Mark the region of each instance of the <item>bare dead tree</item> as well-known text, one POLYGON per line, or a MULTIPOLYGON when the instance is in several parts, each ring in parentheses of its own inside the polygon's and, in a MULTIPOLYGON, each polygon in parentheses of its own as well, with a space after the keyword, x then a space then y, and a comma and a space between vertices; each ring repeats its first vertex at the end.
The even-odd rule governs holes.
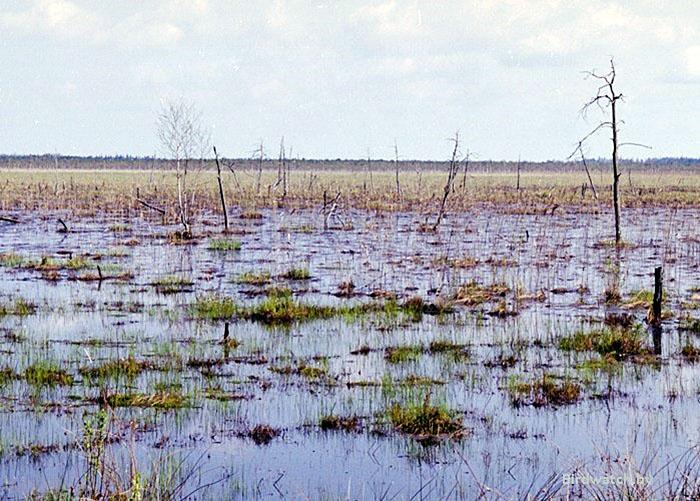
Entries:
POLYGON ((611 111, 610 120, 601 122, 587 135, 578 143, 581 144, 601 129, 607 128, 611 129, 613 180, 612 184, 615 232, 615 242, 619 245, 622 240, 622 236, 620 216, 620 209, 621 203, 619 189, 620 172, 618 166, 618 134, 617 105, 619 101, 623 99, 623 94, 615 92, 615 85, 616 71, 612 57, 610 63, 610 71, 605 74, 599 74, 594 71, 586 72, 587 76, 598 80, 600 84, 594 97, 582 107, 584 115, 594 104, 602 111, 609 107, 611 111))
POLYGON ((227 232, 229 231, 229 225, 228 218, 227 209, 224 190, 222 181, 221 172, 221 166, 219 160, 218 153, 215 146, 213 146, 217 171, 217 179, 223 215, 224 223, 224 231, 227 232))
POLYGON ((459 133, 456 131, 454 138, 451 140, 454 144, 451 159, 449 165, 448 175, 444 189, 437 217, 432 229, 436 231, 441 223, 446 211, 446 205, 448 197, 453 190, 454 183, 459 167, 458 155, 459 147, 459 133))
POLYGON ((624 99, 624 95, 615 91, 616 70, 613 58, 610 58, 610 70, 605 74, 600 74, 593 71, 584 72, 587 76, 594 79, 600 83, 595 96, 583 106, 581 111, 585 115, 591 107, 596 106, 603 112, 610 108, 610 120, 602 121, 590 132, 580 140, 576 151, 581 151, 581 145, 598 131, 607 128, 611 130, 613 180, 612 185, 615 231, 615 245, 620 245, 622 241, 621 218, 621 200, 619 186, 621 174, 618 163, 618 155, 620 147, 626 145, 634 145, 649 148, 648 146, 636 143, 619 143, 618 136, 620 122, 617 115, 617 104, 624 99))
MULTIPOLYGON (((190 162, 198 153, 203 160, 205 148, 208 150, 209 136, 201 120, 201 114, 192 103, 180 98, 175 101, 165 101, 157 117, 157 134, 162 147, 165 152, 175 164, 178 198, 178 216, 183 228, 183 236, 191 237, 190 205, 192 200, 188 200, 187 183, 188 170, 190 162)), ((190 199, 194 198, 194 191, 190 199)))

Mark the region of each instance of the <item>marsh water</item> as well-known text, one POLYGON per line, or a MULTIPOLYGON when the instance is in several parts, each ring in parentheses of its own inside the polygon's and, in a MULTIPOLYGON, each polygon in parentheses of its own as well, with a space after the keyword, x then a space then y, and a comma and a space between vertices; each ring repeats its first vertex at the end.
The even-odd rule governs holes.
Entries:
POLYGON ((185 396, 188 404, 175 410, 140 406, 110 408, 111 428, 110 454, 127 470, 132 461, 146 474, 153 468, 167 469, 185 485, 179 493, 199 499, 283 497, 295 499, 341 499, 521 498, 554 486, 558 495, 585 495, 583 485, 567 485, 567 474, 640 475, 662 490, 689 453, 698 443, 698 368, 678 354, 695 335, 678 327, 682 318, 700 315, 696 287, 700 286, 700 238, 696 210, 646 209, 623 212, 625 247, 617 249, 607 243, 613 234, 610 214, 518 215, 487 210, 449 216, 438 232, 420 232, 421 214, 348 212, 343 227, 324 231, 317 211, 261 210, 261 218, 231 218, 240 251, 211 250, 208 241, 220 237, 218 217, 200 218, 194 228, 203 236, 193 243, 175 245, 167 236, 178 228, 154 220, 114 218, 69 220, 70 233, 57 233, 56 215, 16 214, 22 224, 0 224, 0 252, 38 261, 47 255, 57 264, 81 255, 89 262, 89 270, 60 269, 50 276, 35 269, 7 266, 0 268, 0 305, 22 298, 37 306, 31 314, 0 316, 0 366, 19 374, 36 362, 49 361, 73 376, 69 384, 35 385, 22 378, 8 378, 0 387, 0 498, 13 499, 74 485, 85 470, 84 423, 104 407, 99 396, 111 392, 154 393, 168 388, 185 396), (265 287, 241 283, 242 274, 269 272, 271 283, 291 288, 298 302, 331 305, 381 302, 393 292, 399 302, 417 295, 432 303, 453 297, 461 285, 505 283, 510 291, 500 298, 509 314, 494 314, 494 300, 470 306, 457 304, 452 312, 415 317, 381 312, 272 325, 240 319, 210 321, 192 316, 190 305, 203 296, 231 297, 236 304, 254 304, 265 299, 265 287), (636 291, 654 289, 654 267, 664 267, 667 317, 664 321, 659 354, 653 363, 620 362, 613 370, 600 370, 584 362, 600 358, 597 353, 561 351, 558 340, 577 331, 599 328, 608 313, 632 314, 653 344, 645 322, 647 309, 624 305, 636 291), (427 400, 455 411, 466 433, 429 442, 398 432, 385 420, 386 409, 393 404, 427 400), (581 400, 570 405, 514 405, 508 390, 513 381, 533 381, 545 374, 581 383, 581 400), (154 368, 130 377, 87 378, 84 369, 125 357, 152 361, 154 368), (385 348, 401 346, 426 347, 437 339, 466 347, 461 356, 424 350, 417 356, 398 362, 387 360, 385 348), (318 425, 322 416, 358 416, 358 425, 350 430, 327 430, 318 425), (130 272, 129 279, 88 280, 83 275, 99 264, 102 270, 130 272), (183 277, 193 283, 167 293, 152 284, 167 276, 183 277), (618 283, 624 300, 615 306, 606 303, 603 291, 618 283), (249 432, 260 424, 279 432, 269 440, 254 440, 249 432), (283 274, 293 268, 309 269, 310 279, 288 280, 283 274), (320 369, 313 378, 292 369, 301 365, 320 369), (338 294, 341 283, 354 283, 352 294, 338 294), (239 344, 221 345, 225 332, 239 344))

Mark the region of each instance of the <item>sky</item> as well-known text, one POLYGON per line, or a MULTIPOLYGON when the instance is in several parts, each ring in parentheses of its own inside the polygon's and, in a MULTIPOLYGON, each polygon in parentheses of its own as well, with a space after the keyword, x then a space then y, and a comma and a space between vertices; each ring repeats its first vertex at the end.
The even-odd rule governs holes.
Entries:
MULTIPOLYGON (((286 1, 148 0, 142 1, 2 0, 0 10, 0 154, 163 155, 156 132, 156 115, 165 102, 182 99, 194 104, 209 128, 218 151, 228 157, 250 157, 262 140, 270 156, 276 157, 281 137, 294 156, 309 158, 393 158, 395 142, 401 159, 447 159, 452 151, 448 139, 459 130, 462 150, 481 160, 561 160, 570 155, 578 140, 606 116, 603 110, 581 115, 581 106, 596 94, 597 82, 585 76, 585 70, 607 71, 611 55, 615 60, 618 90, 626 97, 619 107, 621 141, 646 144, 653 149, 628 146, 621 151, 626 158, 678 156, 700 157, 700 4, 695 0, 578 1, 574 0, 376 1, 286 1)), ((610 155, 609 132, 603 131, 588 143, 585 153, 592 157, 610 155)))

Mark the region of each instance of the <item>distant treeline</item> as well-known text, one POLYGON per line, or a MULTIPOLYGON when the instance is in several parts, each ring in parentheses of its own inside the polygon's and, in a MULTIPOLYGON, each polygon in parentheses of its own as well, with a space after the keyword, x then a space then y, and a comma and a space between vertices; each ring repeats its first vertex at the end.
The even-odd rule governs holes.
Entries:
MULTIPOLYGON (((73 169, 173 169, 173 161, 163 158, 149 157, 116 156, 92 157, 53 155, 0 155, 0 168, 73 169)), ((390 171, 396 168, 393 160, 371 160, 314 159, 294 158, 286 160, 292 170, 355 170, 390 171)), ((468 169, 475 172, 514 172, 520 167, 520 171, 549 171, 556 172, 578 170, 582 168, 581 161, 546 161, 542 162, 492 161, 469 161, 468 169)), ((621 160, 622 169, 649 170, 694 170, 700 168, 700 158, 660 158, 641 160, 625 159, 621 160)), ((410 172, 438 170, 446 170, 449 164, 447 161, 399 160, 400 171, 410 172)), ((222 159, 224 163, 238 169, 258 169, 261 160, 253 158, 243 159, 222 159)), ((213 168, 213 159, 198 160, 191 160, 192 168, 213 168)), ((278 168, 279 160, 275 158, 263 159, 262 166, 264 170, 273 170, 278 168)), ((608 166, 611 161, 604 159, 586 160, 590 169, 608 166)))

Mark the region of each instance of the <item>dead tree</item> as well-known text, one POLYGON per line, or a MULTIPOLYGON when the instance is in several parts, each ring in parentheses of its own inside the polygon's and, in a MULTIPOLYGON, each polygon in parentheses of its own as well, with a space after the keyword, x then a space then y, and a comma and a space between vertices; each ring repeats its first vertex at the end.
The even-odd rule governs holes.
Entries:
POLYGON ((608 107, 610 111, 610 120, 600 122, 597 126, 580 141, 577 150, 580 150, 583 143, 601 129, 609 128, 611 131, 613 180, 612 185, 615 231, 615 243, 619 246, 622 242, 621 217, 621 200, 619 186, 621 174, 618 163, 618 153, 620 148, 625 145, 632 145, 649 148, 645 145, 637 143, 619 143, 618 136, 620 122, 617 115, 617 103, 624 100, 623 94, 615 92, 615 85, 616 71, 613 59, 610 58, 610 70, 605 74, 599 74, 594 71, 586 72, 586 75, 600 82, 596 95, 582 107, 583 115, 594 105, 604 112, 608 107))
MULTIPOLYGON (((178 216, 183 228, 183 236, 191 237, 191 229, 190 212, 191 200, 188 200, 187 181, 189 163, 198 152, 202 160, 209 141, 208 134, 201 122, 201 115, 192 103, 189 103, 182 99, 165 102, 157 118, 157 134, 163 149, 175 164, 176 172, 178 203, 178 216)), ((194 199, 194 191, 190 198, 194 199)))
POLYGON ((620 216, 620 209, 621 203, 619 189, 620 172, 618 166, 618 130, 617 107, 618 102, 623 99, 623 94, 615 92, 615 85, 616 71, 612 57, 610 63, 610 71, 605 74, 599 74, 594 71, 585 72, 588 76, 601 82, 594 97, 581 108, 584 114, 594 105, 603 111, 609 107, 611 111, 610 120, 601 122, 579 142, 579 146, 601 129, 607 128, 611 129, 612 151, 612 161, 613 179, 612 183, 615 233, 615 242, 618 246, 622 240, 622 236, 620 216))
POLYGON ((222 181, 221 172, 221 168, 219 160, 218 153, 214 145, 213 148, 215 159, 217 171, 217 178, 218 186, 222 208, 224 223, 224 231, 227 232, 229 231, 229 224, 224 190, 222 181))
POLYGON ((436 232, 445 215, 447 199, 452 191, 456 175, 459 168, 459 163, 457 158, 459 149, 459 133, 457 132, 452 140, 454 144, 452 155, 449 165, 448 175, 444 189, 437 217, 432 229, 436 232))

